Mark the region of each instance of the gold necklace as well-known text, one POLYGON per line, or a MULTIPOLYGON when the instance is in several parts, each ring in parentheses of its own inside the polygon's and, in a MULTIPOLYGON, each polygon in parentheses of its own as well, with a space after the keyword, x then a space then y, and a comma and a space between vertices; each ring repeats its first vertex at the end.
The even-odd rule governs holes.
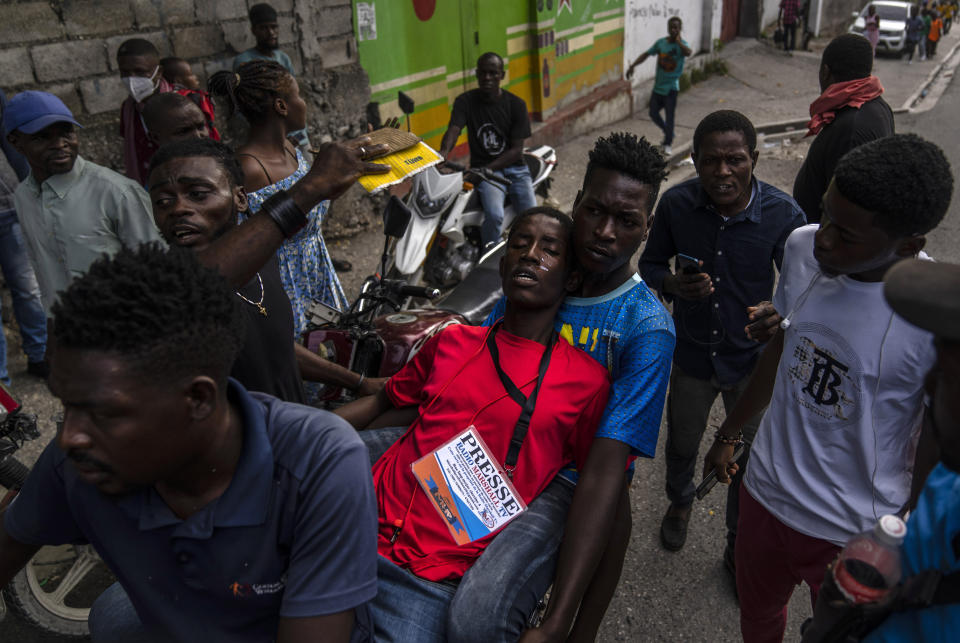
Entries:
POLYGON ((258 272, 256 272, 261 291, 260 295, 260 299, 258 302, 254 302, 246 298, 239 290, 235 292, 243 301, 257 308, 258 312, 265 317, 267 316, 267 311, 263 304, 265 296, 265 291, 262 280, 258 272))

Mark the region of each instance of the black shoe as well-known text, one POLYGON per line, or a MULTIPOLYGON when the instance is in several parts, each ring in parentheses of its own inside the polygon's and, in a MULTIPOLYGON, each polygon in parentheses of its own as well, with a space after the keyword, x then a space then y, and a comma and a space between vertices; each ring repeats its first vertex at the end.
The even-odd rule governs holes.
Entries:
POLYGON ((338 272, 347 272, 352 270, 352 266, 351 262, 343 259, 331 258, 331 261, 335 270, 338 272))
POLYGON ((690 517, 690 510, 688 509, 685 515, 675 516, 670 514, 670 510, 674 507, 671 505, 664 517, 661 524, 660 535, 662 546, 669 551, 678 551, 683 548, 687 537, 688 525, 690 517))
POLYGON ((37 362, 28 362, 27 367, 27 374, 46 380, 49 376, 50 370, 47 360, 42 360, 37 362))

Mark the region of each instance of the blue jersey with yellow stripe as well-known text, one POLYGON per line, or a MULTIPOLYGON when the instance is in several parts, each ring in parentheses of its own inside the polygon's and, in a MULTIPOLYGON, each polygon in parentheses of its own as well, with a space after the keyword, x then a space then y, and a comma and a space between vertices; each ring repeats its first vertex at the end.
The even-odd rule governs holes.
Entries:
MULTIPOLYGON (((572 345, 585 351, 609 370, 612 381, 609 401, 595 436, 613 439, 629 444, 633 455, 654 457, 675 345, 675 331, 671 316, 637 273, 631 278, 609 293, 596 297, 567 297, 561 306, 555 322, 558 333, 572 345)), ((504 315, 505 299, 501 298, 483 325, 490 325, 504 315)))

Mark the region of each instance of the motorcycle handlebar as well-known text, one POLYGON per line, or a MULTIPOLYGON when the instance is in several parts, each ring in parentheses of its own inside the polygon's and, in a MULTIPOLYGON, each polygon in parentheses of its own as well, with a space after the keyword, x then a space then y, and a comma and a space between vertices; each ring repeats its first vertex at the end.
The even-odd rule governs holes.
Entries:
POLYGON ((382 283, 386 288, 404 297, 416 297, 431 300, 440 296, 440 290, 429 287, 409 285, 400 280, 383 280, 382 283))
POLYGON ((472 174, 477 176, 484 180, 497 184, 505 189, 509 188, 510 181, 501 177, 492 171, 486 168, 467 168, 463 165, 450 161, 445 161, 444 164, 451 169, 460 172, 472 174))

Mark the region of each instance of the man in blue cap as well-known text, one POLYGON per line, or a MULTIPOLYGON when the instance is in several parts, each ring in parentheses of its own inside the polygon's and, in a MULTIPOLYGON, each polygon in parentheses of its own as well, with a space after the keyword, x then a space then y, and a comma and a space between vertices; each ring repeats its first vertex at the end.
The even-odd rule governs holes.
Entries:
POLYGON ((15 204, 40 287, 43 306, 48 315, 58 293, 66 288, 73 278, 84 273, 90 264, 104 253, 112 255, 123 246, 136 246, 144 242, 162 240, 152 218, 149 197, 141 186, 113 171, 85 160, 78 155, 79 143, 76 128, 80 126, 64 103, 54 95, 38 91, 24 91, 10 99, 4 117, 7 140, 26 158, 30 168, 30 174, 19 186, 14 194, 15 204))

